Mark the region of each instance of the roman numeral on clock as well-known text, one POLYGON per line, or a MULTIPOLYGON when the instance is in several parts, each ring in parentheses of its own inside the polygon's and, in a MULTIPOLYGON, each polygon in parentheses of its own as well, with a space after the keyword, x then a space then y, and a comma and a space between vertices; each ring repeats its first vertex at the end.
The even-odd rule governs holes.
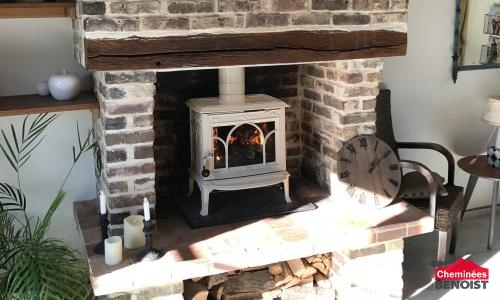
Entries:
POLYGON ((394 171, 399 170, 399 165, 397 164, 391 164, 388 168, 389 170, 394 171))
POLYGON ((340 173, 339 174, 341 179, 349 177, 350 173, 351 172, 345 171, 340 173))
POLYGON ((366 201, 366 197, 365 193, 361 193, 359 197, 358 201, 360 204, 365 205, 366 201))
POLYGON ((396 180, 391 178, 387 180, 389 181, 389 182, 396 187, 400 186, 399 185, 399 182, 396 180))
POLYGON ((356 154, 357 152, 355 148, 352 144, 348 144, 346 147, 352 154, 356 154))
POLYGON ((363 137, 359 139, 360 145, 360 147, 366 150, 368 146, 367 141, 365 137, 363 137))
POLYGON ((351 160, 350 160, 346 158, 341 157, 340 160, 341 162, 348 163, 348 164, 351 163, 351 160))
POLYGON ((354 194, 356 190, 356 186, 352 184, 348 184, 350 185, 346 188, 346 191, 351 198, 355 197, 354 196, 354 194))
POLYGON ((387 198, 391 198, 391 195, 384 187, 383 191, 385 194, 387 198))

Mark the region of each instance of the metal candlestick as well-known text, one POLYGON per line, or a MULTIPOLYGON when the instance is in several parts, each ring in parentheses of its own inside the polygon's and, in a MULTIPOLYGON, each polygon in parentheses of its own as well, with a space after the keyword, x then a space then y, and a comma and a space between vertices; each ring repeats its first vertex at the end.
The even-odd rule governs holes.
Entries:
POLYGON ((145 248, 138 253, 137 256, 137 260, 140 261, 154 261, 160 258, 160 251, 152 247, 152 234, 154 226, 151 220, 148 221, 143 221, 144 225, 143 232, 144 232, 146 241, 145 248))
POLYGON ((109 223, 107 217, 107 213, 103 213, 105 214, 100 214, 99 219, 99 225, 101 229, 101 241, 93 248, 93 252, 96 254, 103 254, 105 253, 104 246, 104 241, 108 236, 108 225, 109 223))

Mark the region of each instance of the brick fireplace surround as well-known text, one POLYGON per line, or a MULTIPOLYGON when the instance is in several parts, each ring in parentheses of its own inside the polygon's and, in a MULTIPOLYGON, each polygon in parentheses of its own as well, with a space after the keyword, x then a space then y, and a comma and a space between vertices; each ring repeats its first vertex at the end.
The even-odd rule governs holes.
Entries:
MULTIPOLYGON (((342 142, 355 135, 374 132, 375 103, 383 65, 381 57, 405 55, 407 0, 212 0, 96 1, 78 0, 75 28, 75 57, 93 73, 96 94, 100 104, 100 118, 93 122, 102 151, 103 171, 98 181, 107 198, 111 235, 123 235, 123 218, 131 214, 142 214, 142 200, 145 196, 153 203, 151 213, 158 226, 154 241, 170 251, 156 263, 132 263, 133 252, 126 252, 123 264, 111 267, 105 265, 103 257, 87 251, 95 295, 134 291, 155 286, 158 294, 182 298, 182 280, 232 271, 323 253, 332 253, 337 299, 365 299, 375 295, 381 299, 402 298, 402 258, 403 238, 433 230, 433 219, 402 201, 373 213, 345 212, 335 195, 336 156, 342 142), (313 212, 299 213, 281 218, 258 220, 246 225, 225 225, 191 231, 180 216, 172 216, 174 195, 181 193, 189 160, 185 132, 188 121, 185 101, 192 97, 217 96, 216 67, 246 65, 246 93, 265 93, 280 99, 290 105, 286 112, 287 169, 291 175, 311 178, 331 192, 331 196, 313 212), (385 282, 371 281, 383 264, 385 282), (259 232, 259 237, 253 236, 249 232, 259 232)), ((98 241, 97 212, 93 202, 75 205, 77 221, 88 250, 98 241)))

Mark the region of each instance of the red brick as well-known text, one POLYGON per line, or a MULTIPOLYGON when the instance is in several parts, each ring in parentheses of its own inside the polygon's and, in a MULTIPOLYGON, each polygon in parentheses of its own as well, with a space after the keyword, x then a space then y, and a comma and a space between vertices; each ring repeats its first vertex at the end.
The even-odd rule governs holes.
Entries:
POLYGON ((145 30, 189 30, 189 19, 185 17, 177 17, 155 16, 148 16, 141 19, 142 29, 145 30))
POLYGON ((105 105, 107 113, 111 115, 138 113, 148 113, 152 112, 153 106, 153 101, 149 102, 131 103, 118 102, 114 101, 111 104, 109 100, 105 105))
POLYGON ((144 197, 147 197, 151 204, 155 204, 156 200, 156 196, 154 192, 147 192, 145 193, 136 193, 131 195, 127 195, 113 196, 108 197, 108 202, 110 209, 123 208, 137 206, 142 206, 144 197))
POLYGON ((382 74, 379 72, 374 72, 372 73, 368 73, 367 76, 367 81, 372 82, 378 82, 382 81, 382 74))
POLYGON ((133 123, 134 127, 148 127, 153 126, 153 123, 154 119, 152 114, 147 114, 149 115, 140 115, 136 116, 136 114, 133 118, 133 123))
POLYGON ((389 8, 390 1, 388 0, 353 0, 353 9, 356 10, 385 10, 389 8))
POLYGON ((109 167, 107 170, 107 176, 110 178, 115 177, 132 176, 137 175, 154 173, 155 171, 155 164, 153 163, 146 163, 141 165, 127 166, 121 166, 109 167))
POLYGON ((246 27, 250 28, 257 27, 266 27, 285 26, 289 25, 288 15, 284 14, 270 13, 252 13, 247 15, 246 22, 246 27))
POLYGON ((306 10, 308 1, 306 0, 269 0, 271 6, 271 10, 280 12, 283 11, 295 11, 306 10))
POLYGON ((128 185, 126 181, 120 181, 116 182, 110 182, 108 186, 109 193, 112 194, 128 192, 128 185))
POLYGON ((375 99, 372 99, 368 100, 363 100, 362 103, 362 109, 364 110, 368 110, 375 109, 376 104, 376 100, 375 99))
POLYGON ((137 159, 153 158, 153 145, 148 145, 146 146, 138 146, 134 148, 134 158, 137 159))
POLYGON ((327 95, 323 95, 323 102, 324 104, 335 108, 339 110, 344 110, 345 104, 344 106, 344 102, 339 100, 336 98, 332 96, 327 95))
POLYGON ((238 12, 259 11, 261 8, 261 1, 259 0, 220 0, 218 1, 219 5, 218 10, 220 12, 238 12))
POLYGON ((362 113, 349 115, 341 116, 340 119, 340 123, 343 124, 357 124, 369 122, 374 122, 376 118, 374 111, 369 113, 362 113))
POLYGON ((354 84, 359 83, 363 81, 363 76, 361 73, 357 72, 353 73, 343 73, 340 78, 340 80, 350 84, 354 84))
POLYGON ((145 130, 143 131, 130 132, 124 133, 106 134, 105 139, 106 145, 110 146, 122 144, 126 144, 126 145, 142 143, 153 142, 154 138, 154 130, 145 130))

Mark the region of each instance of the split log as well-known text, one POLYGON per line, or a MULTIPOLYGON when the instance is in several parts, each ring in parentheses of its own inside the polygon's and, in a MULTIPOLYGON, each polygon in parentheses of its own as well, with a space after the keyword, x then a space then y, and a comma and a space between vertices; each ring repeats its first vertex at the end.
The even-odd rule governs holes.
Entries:
POLYGON ((218 274, 209 276, 207 278, 207 288, 210 289, 214 286, 221 283, 222 283, 229 279, 228 278, 227 274, 223 273, 222 274, 218 274))
POLYGON ((185 280, 184 283, 184 287, 183 298, 187 300, 207 300, 209 292, 206 286, 202 284, 194 282, 190 280, 185 280))
POLYGON ((229 277, 227 281, 224 282, 224 295, 234 294, 241 293, 261 293, 266 290, 272 288, 274 285, 273 276, 269 273, 267 269, 264 269, 260 271, 250 272, 244 272, 240 274, 229 277))
POLYGON ((283 271, 283 267, 281 263, 276 263, 278 264, 273 264, 268 267, 268 270, 270 274, 274 275, 278 275, 282 273, 283 271))
POLYGON ((303 274, 305 270, 305 267, 301 259, 294 259, 292 260, 288 260, 287 263, 290 269, 294 276, 301 278, 302 278, 303 274))

